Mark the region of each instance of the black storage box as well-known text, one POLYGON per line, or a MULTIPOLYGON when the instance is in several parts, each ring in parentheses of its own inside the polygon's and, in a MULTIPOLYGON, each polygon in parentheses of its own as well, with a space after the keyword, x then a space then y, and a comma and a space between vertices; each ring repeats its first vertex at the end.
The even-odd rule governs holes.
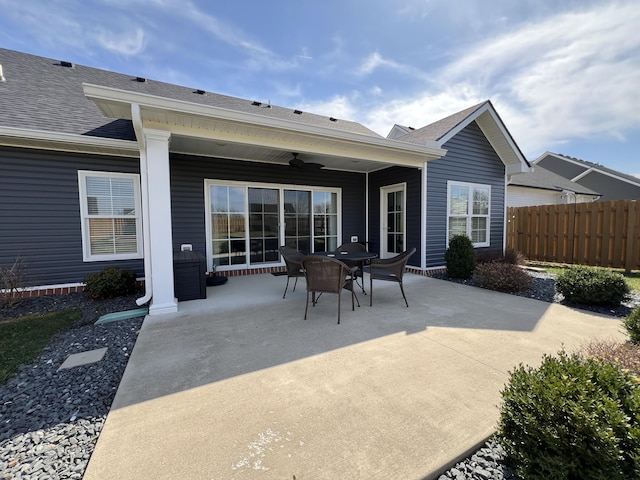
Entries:
POLYGON ((180 301, 199 299, 206 299, 206 259, 204 255, 198 252, 190 251, 180 251, 174 253, 174 292, 179 302, 180 301))

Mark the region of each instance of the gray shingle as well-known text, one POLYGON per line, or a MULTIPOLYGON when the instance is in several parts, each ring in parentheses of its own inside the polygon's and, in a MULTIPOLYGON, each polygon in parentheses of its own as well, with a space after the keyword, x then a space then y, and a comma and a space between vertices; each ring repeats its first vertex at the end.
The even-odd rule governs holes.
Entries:
POLYGON ((135 76, 122 74, 79 65, 70 68, 61 65, 61 61, 31 55, 11 50, 0 49, 0 63, 3 67, 6 82, 0 82, 0 125, 12 127, 131 140, 136 139, 130 121, 107 118, 102 114, 94 103, 84 97, 82 83, 87 83, 217 107, 341 131, 381 138, 378 134, 359 123, 340 119, 333 122, 330 117, 304 112, 295 115, 294 109, 275 106, 253 105, 253 101, 208 92, 204 95, 196 94, 196 89, 150 80, 138 83, 135 76))

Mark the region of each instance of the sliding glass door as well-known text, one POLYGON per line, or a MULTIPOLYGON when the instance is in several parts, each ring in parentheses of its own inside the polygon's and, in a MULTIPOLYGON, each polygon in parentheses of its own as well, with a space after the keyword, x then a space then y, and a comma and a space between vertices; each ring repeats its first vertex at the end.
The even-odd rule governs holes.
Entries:
POLYGON ((281 261, 278 250, 280 245, 288 245, 304 253, 333 250, 337 247, 340 221, 339 189, 318 189, 310 187, 291 187, 208 181, 207 186, 209 224, 206 226, 210 241, 207 253, 215 267, 224 270, 276 264, 281 261))

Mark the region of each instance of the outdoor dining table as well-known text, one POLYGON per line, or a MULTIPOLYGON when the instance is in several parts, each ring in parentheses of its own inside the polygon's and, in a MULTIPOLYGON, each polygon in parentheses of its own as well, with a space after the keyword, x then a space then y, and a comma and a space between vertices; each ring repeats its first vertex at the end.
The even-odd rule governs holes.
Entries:
MULTIPOLYGON (((363 271, 365 264, 369 264, 371 260, 378 257, 378 254, 370 252, 356 251, 358 252, 351 252, 332 251, 328 252, 316 252, 312 254, 330 257, 343 261, 348 261, 345 263, 353 262, 363 271)), ((366 295, 366 293, 363 282, 360 286, 364 294, 366 295)), ((357 277, 354 277, 357 284, 357 277)))

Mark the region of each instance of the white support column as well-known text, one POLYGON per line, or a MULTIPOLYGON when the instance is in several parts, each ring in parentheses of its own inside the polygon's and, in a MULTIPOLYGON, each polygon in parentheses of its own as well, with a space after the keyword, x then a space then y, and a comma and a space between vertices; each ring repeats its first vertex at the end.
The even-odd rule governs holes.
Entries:
POLYGON ((178 311, 174 290, 173 255, 172 237, 169 147, 170 132, 152 129, 143 129, 145 138, 147 159, 149 210, 147 214, 149 218, 150 252, 145 252, 146 256, 150 254, 152 278, 152 299, 149 311, 150 315, 173 313, 178 311))

